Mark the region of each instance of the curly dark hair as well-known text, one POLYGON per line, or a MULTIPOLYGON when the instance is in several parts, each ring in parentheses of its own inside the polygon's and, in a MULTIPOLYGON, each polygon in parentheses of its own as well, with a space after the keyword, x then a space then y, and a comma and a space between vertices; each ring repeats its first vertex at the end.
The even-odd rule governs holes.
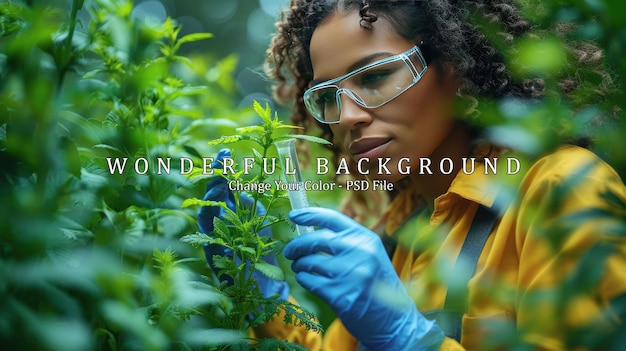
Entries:
MULTIPOLYGON (((481 108, 476 108, 478 104, 490 104, 507 97, 527 99, 540 99, 549 93, 544 80, 538 77, 515 78, 506 63, 508 50, 500 48, 510 47, 519 38, 532 36, 545 31, 564 34, 573 28, 536 28, 523 17, 515 0, 292 0, 290 7, 285 10, 276 26, 277 31, 267 52, 266 71, 270 78, 274 80, 274 98, 281 103, 292 102, 291 123, 304 127, 305 134, 315 127, 321 128, 323 138, 332 139, 330 128, 309 117, 303 102, 303 94, 313 78, 313 69, 309 52, 311 39, 314 31, 323 20, 335 12, 358 11, 361 18, 359 24, 368 31, 379 18, 386 18, 399 35, 412 42, 423 42, 420 47, 429 66, 437 70, 451 66, 463 84, 460 91, 463 116, 457 116, 464 120, 468 126, 472 143, 470 152, 477 157, 491 157, 505 150, 483 139, 479 121, 481 108)), ((566 43, 574 60, 587 66, 598 67, 603 53, 592 43, 566 43)), ((567 96, 583 85, 576 71, 557 82, 563 94, 567 96)), ((593 93, 602 96, 604 92, 613 89, 610 76, 601 69, 592 68, 603 82, 608 82, 608 88, 593 86, 593 93)), ((567 141, 585 147, 589 146, 591 139, 583 137, 567 141)), ((359 192, 351 196, 360 204, 368 203, 366 196, 359 192)), ((345 151, 335 147, 333 151, 335 164, 345 151)), ((578 107, 585 106, 584 100, 578 107)))
MULTIPOLYGON (((423 40, 421 49, 429 65, 439 69, 445 64, 452 66, 463 82, 461 93, 466 96, 493 98, 512 96, 527 98, 536 98, 544 95, 544 84, 541 79, 513 80, 502 53, 494 47, 493 41, 510 42, 529 31, 532 26, 521 16, 511 0, 490 1, 486 0, 327 0, 292 0, 291 5, 282 15, 268 52, 268 75, 276 81, 274 92, 275 97, 279 102, 294 101, 291 121, 308 129, 315 122, 308 118, 302 96, 312 78, 313 71, 309 54, 310 41, 315 28, 334 11, 358 10, 361 17, 360 25, 367 29, 380 17, 391 19, 390 23, 401 36, 412 41, 423 40), (483 29, 484 25, 499 26, 499 39, 490 38, 483 29)), ((328 137, 330 132, 326 126, 320 125, 328 137)))

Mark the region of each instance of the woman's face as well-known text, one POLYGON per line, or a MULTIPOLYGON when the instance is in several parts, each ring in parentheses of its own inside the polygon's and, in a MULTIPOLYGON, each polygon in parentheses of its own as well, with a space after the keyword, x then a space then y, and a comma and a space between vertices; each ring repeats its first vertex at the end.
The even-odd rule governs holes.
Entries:
MULTIPOLYGON (((444 74, 431 65, 421 79, 406 91, 384 105, 371 109, 362 107, 345 95, 341 94, 341 107, 339 123, 330 125, 334 138, 333 142, 351 155, 357 161, 364 158, 369 158, 369 162, 362 161, 363 168, 370 171, 368 176, 373 179, 385 179, 393 182, 405 177, 397 171, 398 160, 407 157, 410 161, 401 165, 409 164, 414 172, 419 169, 419 158, 431 158, 434 165, 442 157, 453 157, 445 154, 445 142, 450 138, 454 123, 452 116, 455 94, 460 85, 453 73, 444 74), (379 159, 391 158, 387 165, 392 174, 377 175, 379 159)), ((359 25, 360 17, 355 10, 348 13, 335 13, 323 21, 314 31, 311 42, 310 53, 314 74, 313 81, 326 81, 345 74, 372 62, 407 51, 416 44, 405 39, 397 33, 386 19, 382 17, 372 24, 372 30, 366 30, 359 25)))

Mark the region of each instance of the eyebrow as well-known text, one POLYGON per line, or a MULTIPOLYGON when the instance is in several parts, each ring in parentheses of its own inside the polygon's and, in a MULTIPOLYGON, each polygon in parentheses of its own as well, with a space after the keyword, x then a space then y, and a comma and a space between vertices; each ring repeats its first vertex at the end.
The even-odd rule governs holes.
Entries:
MULTIPOLYGON (((393 53, 385 52, 378 52, 364 57, 358 60, 348 67, 346 74, 366 65, 370 63, 376 59, 382 56, 390 57, 394 55, 393 53)), ((313 86, 317 84, 332 79, 313 79, 309 84, 309 86, 313 86)))

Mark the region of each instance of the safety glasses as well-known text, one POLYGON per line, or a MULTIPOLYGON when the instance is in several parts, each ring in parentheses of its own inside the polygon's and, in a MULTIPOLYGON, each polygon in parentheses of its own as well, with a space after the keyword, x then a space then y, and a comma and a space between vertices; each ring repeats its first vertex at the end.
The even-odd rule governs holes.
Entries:
POLYGON ((418 45, 405 52, 373 62, 337 78, 314 85, 304 92, 304 103, 310 114, 318 121, 325 124, 339 123, 341 108, 341 93, 345 95, 364 108, 377 108, 389 102, 407 90, 418 82, 426 71, 427 65, 418 45))

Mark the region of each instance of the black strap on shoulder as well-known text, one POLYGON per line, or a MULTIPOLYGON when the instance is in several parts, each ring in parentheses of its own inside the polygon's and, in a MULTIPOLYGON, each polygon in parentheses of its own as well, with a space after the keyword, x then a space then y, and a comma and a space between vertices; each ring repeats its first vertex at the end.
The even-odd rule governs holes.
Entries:
POLYGON ((478 208, 456 261, 452 274, 453 274, 454 284, 449 287, 444 305, 444 308, 453 310, 462 311, 466 311, 466 299, 468 284, 475 272, 478 260, 484 246, 498 217, 497 212, 480 204, 478 208))
POLYGON ((397 231, 390 235, 384 230, 384 228, 379 231, 374 230, 375 232, 379 232, 383 233, 379 235, 381 238, 386 251, 390 259, 392 259, 398 244, 399 238, 403 236, 401 235, 406 233, 413 237, 417 231, 416 224, 415 220, 422 212, 426 207, 422 206, 409 215, 403 222, 397 231))
POLYGON ((478 259, 495 223, 498 218, 498 213, 494 210, 481 205, 479 206, 464 242, 452 272, 452 284, 449 284, 443 309, 425 312, 424 314, 427 318, 436 320, 439 326, 447 336, 460 341, 461 331, 462 317, 466 310, 468 284, 475 272, 478 259))

